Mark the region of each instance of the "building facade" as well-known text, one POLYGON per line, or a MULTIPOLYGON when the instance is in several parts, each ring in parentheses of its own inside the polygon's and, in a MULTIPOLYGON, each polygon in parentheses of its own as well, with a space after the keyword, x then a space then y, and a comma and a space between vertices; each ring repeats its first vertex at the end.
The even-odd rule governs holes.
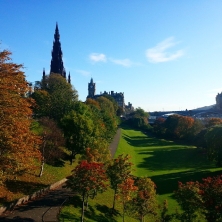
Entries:
POLYGON ((221 111, 222 111, 222 93, 218 93, 216 97, 216 107, 215 105, 216 110, 221 111))
POLYGON ((102 96, 106 95, 110 96, 117 102, 118 106, 122 108, 124 111, 125 109, 125 104, 124 97, 124 93, 121 92, 119 93, 113 91, 109 92, 104 91, 103 93, 97 94, 96 93, 96 83, 94 83, 92 77, 90 81, 88 84, 88 94, 87 98, 95 99, 102 96))

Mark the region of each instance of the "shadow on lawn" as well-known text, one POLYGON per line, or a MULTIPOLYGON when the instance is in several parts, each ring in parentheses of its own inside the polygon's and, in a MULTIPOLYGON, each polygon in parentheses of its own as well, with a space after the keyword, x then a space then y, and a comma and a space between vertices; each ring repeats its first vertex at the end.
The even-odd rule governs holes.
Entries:
MULTIPOLYGON (((125 134, 122 135, 123 139, 125 139, 129 145, 136 147, 140 147, 155 146, 171 146, 177 143, 163 139, 158 139, 154 137, 148 137, 148 136, 144 134, 143 136, 136 136, 130 137, 125 134)), ((179 146, 179 143, 178 144, 179 146)))
POLYGON ((104 205, 97 204, 96 206, 96 210, 100 212, 98 213, 97 214, 94 208, 94 207, 89 206, 87 211, 85 213, 85 217, 90 218, 92 220, 102 222, 116 222, 116 221, 113 217, 111 213, 111 209, 104 205))
MULTIPOLYGON (((84 212, 85 217, 94 221, 105 222, 117 222, 115 218, 114 220, 114 217, 120 214, 117 210, 114 210, 114 212, 112 215, 112 209, 108 207, 105 205, 96 204, 95 208, 89 205, 87 210, 85 210, 85 214, 84 212)), ((67 212, 65 211, 60 214, 60 217, 61 221, 80 221, 82 204, 82 200, 81 200, 80 196, 76 195, 69 200, 69 201, 65 203, 65 206, 69 206, 70 208, 73 204, 74 209, 75 207, 78 212, 79 210, 79 216, 74 215, 74 213, 67 212)))
POLYGON ((202 182, 202 178, 217 176, 217 175, 222 173, 222 169, 221 171, 212 172, 205 170, 207 171, 200 171, 196 170, 198 171, 190 171, 175 173, 171 173, 164 175, 152 176, 150 177, 157 187, 157 194, 161 194, 160 195, 164 194, 171 193, 178 189, 178 182, 182 182, 184 183, 190 181, 198 181, 202 182))
POLYGON ((173 191, 178 189, 178 183, 179 181, 184 183, 190 181, 202 181, 202 178, 211 177, 222 174, 222 168, 215 167, 214 163, 210 162, 205 154, 201 153, 199 149, 195 148, 194 146, 190 146, 180 141, 176 142, 168 140, 158 138, 151 134, 147 133, 147 135, 137 136, 129 136, 123 133, 123 137, 127 142, 127 143, 134 147, 134 149, 138 156, 138 159, 143 158, 141 162, 136 166, 137 168, 146 169, 150 171, 150 176, 148 175, 155 183, 157 186, 157 194, 163 194, 172 193, 173 191), (218 171, 212 172, 209 170, 214 168, 218 171))

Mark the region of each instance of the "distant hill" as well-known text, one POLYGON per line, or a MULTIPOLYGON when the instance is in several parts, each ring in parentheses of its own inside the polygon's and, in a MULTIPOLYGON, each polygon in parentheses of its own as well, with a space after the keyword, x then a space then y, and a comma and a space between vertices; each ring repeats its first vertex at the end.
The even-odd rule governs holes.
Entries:
POLYGON ((206 106, 194 109, 192 110, 196 111, 209 110, 214 108, 215 107, 215 103, 214 105, 206 106))

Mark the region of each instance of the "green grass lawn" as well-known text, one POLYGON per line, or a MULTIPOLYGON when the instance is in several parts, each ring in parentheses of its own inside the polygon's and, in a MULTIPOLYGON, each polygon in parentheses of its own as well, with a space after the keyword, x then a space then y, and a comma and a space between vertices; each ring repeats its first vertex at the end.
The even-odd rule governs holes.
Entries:
MULTIPOLYGON (((131 161, 133 164, 133 175, 149 177, 154 181, 157 187, 158 200, 160 204, 167 198, 169 205, 169 213, 174 213, 179 206, 173 197, 173 191, 177 189, 178 185, 178 181, 184 182, 189 181, 195 181, 210 176, 214 176, 222 173, 222 168, 216 168, 214 164, 208 161, 206 156, 199 151, 196 147, 154 137, 154 136, 145 134, 139 131, 123 127, 121 131, 121 137, 115 157, 121 154, 129 154, 131 157, 131 161)), ((94 200, 90 200, 89 204, 90 206, 89 210, 86 215, 86 222, 99 221, 122 221, 121 216, 121 205, 117 205, 117 215, 112 218, 108 213, 111 206, 113 195, 113 190, 108 190, 108 191, 97 196, 94 200)), ((60 219, 68 222, 72 218, 78 221, 81 215, 81 207, 79 201, 73 199, 68 205, 63 208, 60 219)), ((137 221, 127 217, 125 221, 137 221)))
MULTIPOLYGON (((44 165, 44 169, 42 177, 39 177, 40 167, 40 163, 37 165, 39 165, 36 169, 31 172, 27 172, 13 180, 7 180, 4 184, 0 185, 0 206, 7 205, 13 201, 14 201, 24 196, 34 193, 34 192, 50 185, 70 175, 75 166, 76 166, 78 161, 78 156, 77 159, 71 166, 69 161, 65 159, 60 159, 56 164, 52 165, 46 164, 44 165)), ((65 150, 64 148, 64 152, 68 152, 65 150)))

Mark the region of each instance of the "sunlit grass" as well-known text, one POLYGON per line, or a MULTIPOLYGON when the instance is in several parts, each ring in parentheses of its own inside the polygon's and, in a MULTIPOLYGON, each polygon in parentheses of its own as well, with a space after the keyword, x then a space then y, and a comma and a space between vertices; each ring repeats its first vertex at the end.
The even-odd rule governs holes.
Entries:
MULTIPOLYGON (((176 142, 157 138, 143 133, 139 131, 127 128, 123 128, 121 131, 121 137, 115 157, 121 154, 127 154, 131 156, 131 161, 133 164, 133 175, 141 177, 149 177, 154 181, 157 186, 157 197, 160 205, 164 200, 168 200, 169 214, 173 214, 180 209, 173 195, 178 186, 178 181, 184 182, 194 180, 192 181, 200 180, 208 176, 213 176, 222 172, 222 168, 216 168, 213 163, 208 161, 206 156, 200 153, 196 147, 185 144, 177 143, 176 142)), ((109 213, 112 206, 113 195, 113 191, 110 189, 103 194, 99 194, 94 200, 90 200, 89 204, 90 208, 86 212, 86 222, 99 221, 111 221, 115 222, 122 221, 121 215, 122 211, 121 205, 119 203, 116 205, 117 213, 115 216, 111 217, 109 213)), ((81 201, 78 197, 74 197, 63 209, 60 217, 61 221, 68 221, 72 219, 78 221, 79 221, 81 216, 81 201)), ((124 221, 138 221, 128 217, 124 221)), ((151 221, 147 217, 147 221, 151 221)))
POLYGON ((184 182, 200 180, 203 178, 216 175, 222 173, 222 168, 215 167, 214 163, 208 161, 206 156, 200 153, 198 149, 194 146, 192 146, 154 137, 136 130, 126 128, 122 128, 122 135, 115 157, 121 154, 129 154, 131 157, 131 161, 134 165, 134 169, 133 174, 140 177, 143 176, 150 177, 154 181, 157 186, 157 191, 159 202, 162 203, 166 199, 168 200, 170 213, 174 213, 178 205, 173 196, 173 192, 178 188, 178 181, 184 182))
POLYGON ((38 176, 40 171, 40 163, 36 163, 36 169, 31 172, 15 177, 17 178, 12 178, 6 181, 5 182, 1 187, 0 185, 0 206, 6 204, 24 196, 27 195, 31 194, 36 191, 43 188, 48 186, 70 175, 71 174, 71 170, 73 170, 77 163, 78 159, 72 164, 74 165, 70 165, 69 161, 60 159, 60 166, 44 164, 44 168, 43 175, 40 177, 38 176))

